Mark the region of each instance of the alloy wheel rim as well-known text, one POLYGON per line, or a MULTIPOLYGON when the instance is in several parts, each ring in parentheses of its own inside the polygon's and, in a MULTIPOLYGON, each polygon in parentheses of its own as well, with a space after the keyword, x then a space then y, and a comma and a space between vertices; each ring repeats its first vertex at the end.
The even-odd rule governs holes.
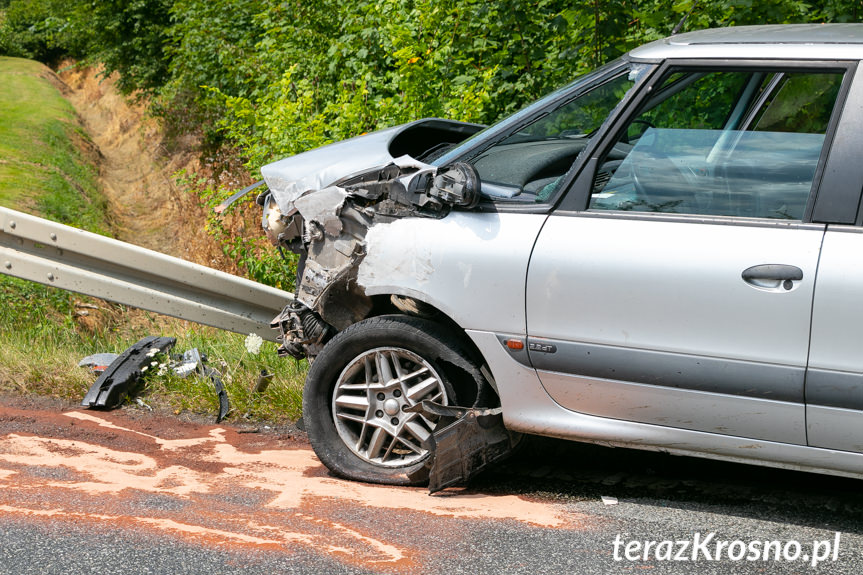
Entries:
POLYGON ((421 445, 431 434, 437 423, 437 418, 403 410, 427 399, 447 405, 447 397, 443 381, 433 366, 416 354, 406 349, 391 347, 383 347, 367 351, 354 358, 342 371, 335 386, 332 401, 332 412, 337 431, 341 439, 352 452, 366 462, 385 467, 400 467, 416 463, 428 456, 428 450, 421 445))

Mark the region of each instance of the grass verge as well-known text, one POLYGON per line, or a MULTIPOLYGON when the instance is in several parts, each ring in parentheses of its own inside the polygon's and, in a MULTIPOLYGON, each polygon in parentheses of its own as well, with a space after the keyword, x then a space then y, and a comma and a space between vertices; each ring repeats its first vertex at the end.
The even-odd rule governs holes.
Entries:
MULTIPOLYGON (((120 352, 147 334, 177 337, 176 353, 195 347, 210 358, 208 364, 221 373, 231 401, 233 417, 267 421, 294 420, 300 416, 305 365, 277 357, 274 344, 265 342, 259 354, 251 355, 243 345, 246 337, 90 298, 0 274, 0 391, 39 394, 75 401, 81 399, 96 377, 77 365, 81 358, 96 352, 120 352), (262 368, 276 375, 264 393, 253 392, 262 368)), ((33 61, 0 57, 0 156, 0 204, 98 233, 109 234, 112 220, 99 188, 97 162, 100 155, 79 124, 73 109, 62 96, 62 85, 49 69, 33 61)), ((143 401, 156 408, 214 414, 219 404, 209 379, 192 376, 184 379, 170 373, 159 376, 151 372, 145 379, 143 401)))
POLYGON ((0 204, 46 217, 59 222, 105 234, 109 231, 105 200, 99 192, 97 171, 94 165, 98 153, 78 122, 74 111, 60 91, 61 83, 49 69, 36 62, 24 59, 0 57, 0 129, 0 204))

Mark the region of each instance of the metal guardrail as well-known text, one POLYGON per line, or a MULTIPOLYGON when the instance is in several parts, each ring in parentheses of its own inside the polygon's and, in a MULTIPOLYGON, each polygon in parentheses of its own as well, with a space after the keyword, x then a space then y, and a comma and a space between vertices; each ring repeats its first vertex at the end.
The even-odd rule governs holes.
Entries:
POLYGON ((276 334, 269 326, 271 320, 294 298, 293 294, 157 252, 5 208, 0 208, 0 272, 9 275, 135 307, 240 333, 255 333, 274 342, 276 334))

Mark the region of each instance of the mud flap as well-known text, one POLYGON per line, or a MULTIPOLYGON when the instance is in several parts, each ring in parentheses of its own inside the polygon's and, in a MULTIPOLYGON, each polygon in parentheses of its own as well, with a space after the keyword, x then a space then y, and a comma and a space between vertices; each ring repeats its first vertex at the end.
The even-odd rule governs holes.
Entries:
POLYGON ((127 394, 133 391, 141 375, 157 353, 166 353, 176 342, 176 338, 151 336, 142 339, 127 349, 105 369, 90 388, 84 398, 81 405, 90 408, 112 409, 120 405, 127 394))
POLYGON ((429 492, 434 493, 451 486, 466 485, 469 480, 494 463, 505 458, 513 450, 515 437, 504 426, 501 408, 488 409, 445 406, 427 401, 406 410, 441 417, 438 427, 423 445, 432 453, 429 459, 429 492))

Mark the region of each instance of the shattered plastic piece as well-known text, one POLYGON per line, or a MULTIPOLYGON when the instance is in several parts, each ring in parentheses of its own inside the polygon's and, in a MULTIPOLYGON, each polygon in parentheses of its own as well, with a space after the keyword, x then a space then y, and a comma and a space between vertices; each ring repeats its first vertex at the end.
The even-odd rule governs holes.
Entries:
POLYGON ((443 418, 438 427, 423 445, 430 451, 429 493, 434 493, 451 486, 466 484, 470 479, 492 464, 505 458, 512 451, 514 437, 504 428, 501 408, 486 409, 443 406, 429 401, 425 401, 406 410, 449 418, 457 414, 458 419, 446 425, 441 425, 443 418))
POLYGON ((113 353, 97 353, 83 358, 78 364, 79 367, 89 367, 93 373, 101 373, 105 371, 119 356, 119 354, 113 353))
POLYGON ((90 408, 112 409, 120 405, 127 394, 133 391, 141 375, 149 366, 151 357, 160 352, 164 353, 175 345, 176 339, 171 337, 157 337, 151 336, 142 339, 126 350, 100 375, 88 391, 81 405, 90 408))
POLYGON ((608 496, 601 496, 601 499, 604 505, 617 505, 618 503, 618 499, 614 497, 608 496))
POLYGON ((221 379, 221 374, 215 369, 205 365, 207 358, 197 348, 193 348, 183 353, 178 362, 171 362, 172 370, 181 377, 186 377, 194 372, 210 379, 218 396, 219 402, 219 411, 217 415, 216 423, 220 423, 230 411, 229 399, 221 379))
POLYGON ((153 408, 144 402, 143 400, 139 398, 135 398, 135 403, 141 407, 145 408, 150 411, 153 411, 153 408))
POLYGON ((216 423, 221 423, 230 411, 230 406, 228 397, 221 378, 221 374, 215 369, 208 367, 203 367, 203 374, 210 378, 217 393, 219 401, 219 411, 216 419, 216 423))
POLYGON ((203 368, 204 358, 197 348, 193 348, 183 353, 179 363, 172 362, 172 370, 179 376, 184 378, 193 373, 203 368))
POLYGON ((262 369, 257 379, 256 384, 254 390, 257 393, 263 393, 267 388, 271 382, 275 374, 273 373, 269 373, 266 369, 262 369))

